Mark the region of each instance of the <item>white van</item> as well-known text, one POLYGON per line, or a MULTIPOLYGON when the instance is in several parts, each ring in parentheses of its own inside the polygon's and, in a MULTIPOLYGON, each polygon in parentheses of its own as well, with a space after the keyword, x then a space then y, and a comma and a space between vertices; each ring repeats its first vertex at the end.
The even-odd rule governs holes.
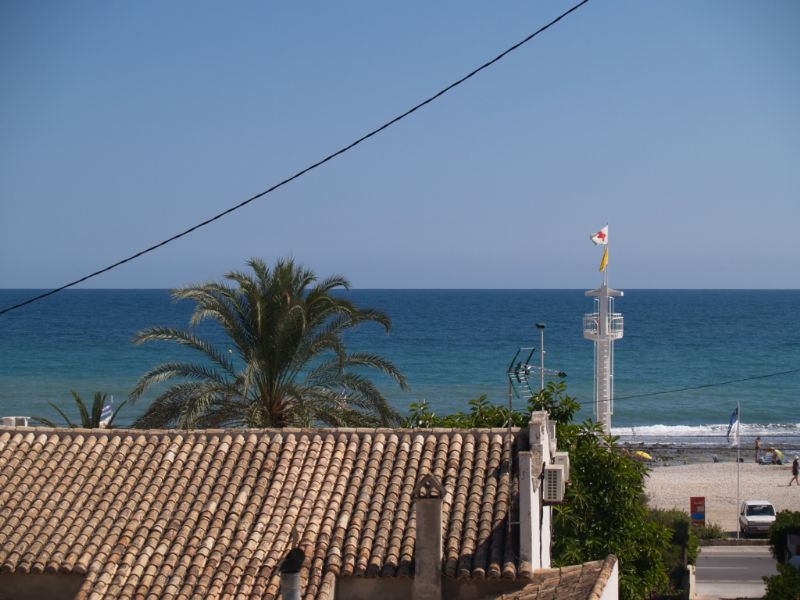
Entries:
POLYGON ((767 534, 770 527, 776 520, 776 513, 773 505, 769 501, 763 500, 747 500, 742 503, 739 516, 739 527, 740 533, 744 536, 755 533, 762 534, 767 534))

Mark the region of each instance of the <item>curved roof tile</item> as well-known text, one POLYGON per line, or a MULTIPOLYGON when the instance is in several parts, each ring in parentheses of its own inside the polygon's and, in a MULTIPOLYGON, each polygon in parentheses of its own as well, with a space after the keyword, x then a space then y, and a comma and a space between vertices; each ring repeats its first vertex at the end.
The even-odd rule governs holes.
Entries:
POLYGON ((507 534, 509 515, 514 523, 517 492, 516 446, 527 443, 524 430, 515 430, 511 461, 504 445, 506 430, 251 430, 157 431, 20 428, 0 430, 0 573, 74 573, 86 576, 78 598, 133 598, 148 595, 171 600, 201 595, 209 599, 241 595, 275 599, 279 592, 279 565, 294 539, 307 555, 301 574, 305 599, 328 598, 338 575, 412 577, 416 529, 413 494, 418 480, 429 472, 443 484, 443 573, 456 578, 515 578, 519 572, 512 541, 507 534))

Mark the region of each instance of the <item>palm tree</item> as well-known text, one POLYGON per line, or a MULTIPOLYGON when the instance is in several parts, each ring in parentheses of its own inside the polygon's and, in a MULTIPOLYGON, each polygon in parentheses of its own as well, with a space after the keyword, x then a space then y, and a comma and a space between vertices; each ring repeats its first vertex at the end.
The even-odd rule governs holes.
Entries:
MULTIPOLYGON (((81 427, 86 429, 102 427, 111 428, 114 421, 118 413, 128 401, 123 401, 107 418, 103 419, 103 410, 108 404, 110 412, 110 407, 113 402, 113 396, 111 401, 107 402, 108 394, 101 392, 95 392, 91 409, 89 409, 78 393, 73 390, 71 393, 78 408, 81 419, 81 424, 79 425, 73 422, 58 406, 51 402, 47 402, 62 416, 69 428, 77 428, 81 427)), ((48 427, 58 427, 55 423, 43 417, 32 417, 35 421, 39 422, 48 427)))
POLYGON ((350 289, 348 281, 339 275, 318 282, 315 274, 290 259, 281 259, 271 268, 258 258, 248 261, 252 274, 235 271, 225 276, 234 286, 223 283, 204 283, 173 290, 174 300, 191 299, 196 303, 187 331, 159 326, 139 332, 134 342, 168 341, 178 343, 199 353, 205 359, 201 363, 169 362, 156 367, 142 376, 129 396, 135 401, 151 386, 178 379, 157 397, 133 426, 147 428, 176 426, 184 428, 233 426, 260 427, 310 426, 315 423, 356 426, 393 425, 400 419, 376 386, 363 373, 365 369, 378 369, 407 390, 406 379, 390 361, 371 353, 348 353, 341 334, 364 322, 375 322, 390 330, 390 318, 378 310, 357 308, 352 302, 331 293, 336 288, 350 289), (206 320, 216 321, 224 329, 233 347, 224 352, 190 330, 206 320))

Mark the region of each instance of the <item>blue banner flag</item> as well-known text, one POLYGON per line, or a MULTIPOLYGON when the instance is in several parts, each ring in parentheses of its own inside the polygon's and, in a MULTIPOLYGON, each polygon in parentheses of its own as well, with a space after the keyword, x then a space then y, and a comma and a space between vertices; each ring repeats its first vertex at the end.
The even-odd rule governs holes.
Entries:
MULTIPOLYGON (((726 437, 730 444, 730 435, 733 428, 739 420, 738 409, 738 405, 732 413, 730 418, 729 425, 727 430, 726 437)), ((738 437, 737 440, 738 442, 738 437)))

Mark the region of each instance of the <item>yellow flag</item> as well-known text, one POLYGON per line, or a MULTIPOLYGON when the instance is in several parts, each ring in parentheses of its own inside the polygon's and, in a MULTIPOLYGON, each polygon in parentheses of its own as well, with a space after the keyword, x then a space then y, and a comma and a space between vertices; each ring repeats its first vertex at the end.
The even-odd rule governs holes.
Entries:
POLYGON ((599 271, 604 272, 607 266, 608 262, 608 247, 606 246, 600 265, 599 271))

